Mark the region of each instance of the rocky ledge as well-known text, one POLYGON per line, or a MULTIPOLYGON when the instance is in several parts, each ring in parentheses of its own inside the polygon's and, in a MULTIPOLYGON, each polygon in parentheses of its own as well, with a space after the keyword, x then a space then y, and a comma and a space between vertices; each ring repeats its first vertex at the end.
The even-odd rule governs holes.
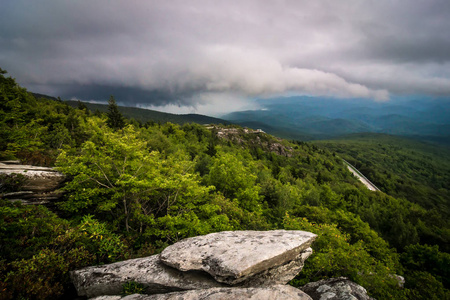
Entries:
POLYGON ((50 205, 54 201, 58 199, 62 196, 62 192, 58 189, 65 179, 65 176, 52 168, 27 165, 22 165, 17 161, 4 161, 0 163, 0 176, 2 176, 2 180, 0 188, 0 197, 12 201, 19 201, 25 204, 36 204, 50 205), (17 186, 5 186, 12 183, 8 182, 8 178, 12 179, 17 186))
POLYGON ((312 232, 276 230, 274 231, 239 231, 214 233, 186 239, 168 247, 159 255, 129 260, 107 265, 89 267, 71 272, 71 277, 79 296, 95 297, 109 295, 120 295, 124 284, 133 281, 142 285, 146 295, 137 295, 129 296, 125 299, 312 299, 307 295, 297 289, 285 285, 299 273, 303 267, 304 262, 312 253, 310 246, 316 237, 312 232), (147 296, 158 294, 158 296, 147 296))

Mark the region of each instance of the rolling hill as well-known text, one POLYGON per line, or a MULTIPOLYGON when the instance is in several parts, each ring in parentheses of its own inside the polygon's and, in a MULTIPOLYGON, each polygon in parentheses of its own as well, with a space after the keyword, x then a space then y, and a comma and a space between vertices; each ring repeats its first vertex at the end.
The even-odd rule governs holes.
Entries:
MULTIPOLYGON (((177 124, 193 123, 204 124, 230 124, 230 122, 222 119, 207 116, 198 114, 174 114, 161 112, 153 110, 131 107, 119 106, 119 110, 125 117, 139 121, 143 123, 150 121, 164 123, 169 122, 177 124)), ((108 104, 98 104, 82 102, 87 106, 89 110, 93 111, 108 112, 108 104)), ((70 100, 65 102, 73 107, 78 107, 78 101, 74 101, 70 100)))

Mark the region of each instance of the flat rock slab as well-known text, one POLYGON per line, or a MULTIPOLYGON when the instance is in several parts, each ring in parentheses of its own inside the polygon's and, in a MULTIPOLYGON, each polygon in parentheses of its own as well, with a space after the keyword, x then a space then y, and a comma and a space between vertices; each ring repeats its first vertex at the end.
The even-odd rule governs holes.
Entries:
POLYGON ((300 288, 314 300, 340 300, 344 299, 357 300, 375 300, 375 299, 367 295, 367 291, 361 286, 349 280, 345 277, 340 277, 336 278, 332 278, 315 282, 311 282, 300 288))
POLYGON ((65 176, 61 173, 52 168, 35 166, 25 165, 16 165, 6 164, 0 163, 0 174, 10 175, 14 174, 18 174, 22 175, 26 177, 26 181, 23 185, 22 190, 39 192, 52 191, 60 186, 61 183, 65 180, 65 176))
POLYGON ((143 285, 147 294, 155 294, 194 289, 203 289, 223 286, 206 273, 194 272, 182 272, 162 264, 159 259, 159 255, 154 255, 149 257, 133 259, 106 265, 89 267, 71 272, 70 275, 79 296, 95 297, 102 295, 121 295, 123 286, 126 282, 134 281, 143 285))
POLYGON ((225 231, 186 239, 168 247, 162 252, 160 258, 162 262, 181 271, 204 271, 210 274, 218 281, 233 285, 246 280, 254 275, 273 268, 284 265, 294 260, 298 259, 299 255, 309 247, 316 237, 313 233, 301 231, 274 230, 276 231, 225 231))
POLYGON ((13 161, 16 163, 9 163, 12 161, 2 161, 4 162, 0 162, 0 169, 5 170, 13 170, 14 172, 33 171, 39 171, 58 172, 52 168, 48 167, 35 166, 29 165, 22 165, 16 162, 19 162, 17 161, 13 161))
MULTIPOLYGON (((283 285, 261 288, 214 288, 202 290, 197 290, 155 295, 146 295, 136 294, 120 298, 120 300, 227 300, 231 299, 236 300, 244 299, 259 300, 271 300, 275 299, 292 300, 312 300, 309 296, 300 290, 291 286, 283 285)), ((103 297, 95 298, 95 300, 118 300, 118 298, 112 298, 103 297)))

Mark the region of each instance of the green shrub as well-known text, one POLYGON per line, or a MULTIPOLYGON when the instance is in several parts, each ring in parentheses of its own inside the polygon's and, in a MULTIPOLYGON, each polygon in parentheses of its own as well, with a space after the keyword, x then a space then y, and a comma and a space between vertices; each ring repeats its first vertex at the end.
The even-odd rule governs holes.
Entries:
POLYGON ((300 286, 307 283, 334 277, 344 276, 366 288, 371 295, 378 299, 407 299, 405 295, 405 291, 399 291, 397 287, 397 281, 389 275, 396 272, 392 264, 388 265, 381 261, 376 259, 369 254, 366 248, 364 241, 360 240, 352 244, 350 242, 350 235, 340 231, 335 224, 319 224, 311 223, 305 218, 294 218, 287 214, 283 221, 284 228, 290 230, 303 230, 315 233, 318 236, 312 246, 314 251, 310 258, 308 258, 302 271, 291 283, 293 286, 300 286))
POLYGON ((123 289, 122 294, 123 296, 135 294, 140 294, 144 293, 145 289, 143 285, 134 281, 129 281, 131 282, 128 282, 123 285, 123 289))
POLYGON ((127 248, 118 235, 111 232, 107 227, 105 223, 102 223, 94 219, 91 215, 84 216, 78 229, 84 239, 84 243, 89 251, 96 254, 98 262, 112 262, 124 257, 127 251, 127 248))
POLYGON ((56 297, 62 295, 64 290, 63 285, 60 279, 69 270, 69 266, 62 255, 59 254, 52 250, 44 249, 29 259, 24 259, 17 261, 11 263, 12 270, 7 275, 5 280, 13 294, 15 298, 24 298, 47 299, 51 297, 56 297))

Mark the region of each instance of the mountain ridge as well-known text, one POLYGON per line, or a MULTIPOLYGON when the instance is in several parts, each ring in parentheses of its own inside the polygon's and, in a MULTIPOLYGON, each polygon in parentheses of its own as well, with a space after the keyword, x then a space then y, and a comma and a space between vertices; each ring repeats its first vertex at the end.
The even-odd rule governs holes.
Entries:
MULTIPOLYGON (((170 122, 182 125, 186 123, 210 124, 230 124, 230 122, 226 120, 205 115, 192 113, 188 114, 174 114, 143 108, 124 106, 118 105, 119 111, 126 117, 144 123, 148 121, 161 122, 170 122)), ((108 104, 95 103, 73 100, 64 100, 64 102, 73 107, 78 107, 80 103, 84 104, 87 108, 93 112, 97 110, 100 112, 108 112, 108 104)), ((63 101, 59 98, 39 93, 30 93, 37 98, 44 98, 57 101, 63 101)))
POLYGON ((417 139, 438 141, 444 144, 450 144, 450 99, 394 99, 389 102, 380 103, 364 99, 344 99, 320 97, 295 96, 255 100, 262 109, 233 112, 221 117, 244 126, 257 122, 263 127, 264 122, 271 127, 267 132, 276 135, 276 132, 282 132, 281 137, 291 139, 301 131, 306 140, 320 140, 334 138, 345 134, 366 132, 381 133, 387 133, 400 136, 407 136, 417 139))

